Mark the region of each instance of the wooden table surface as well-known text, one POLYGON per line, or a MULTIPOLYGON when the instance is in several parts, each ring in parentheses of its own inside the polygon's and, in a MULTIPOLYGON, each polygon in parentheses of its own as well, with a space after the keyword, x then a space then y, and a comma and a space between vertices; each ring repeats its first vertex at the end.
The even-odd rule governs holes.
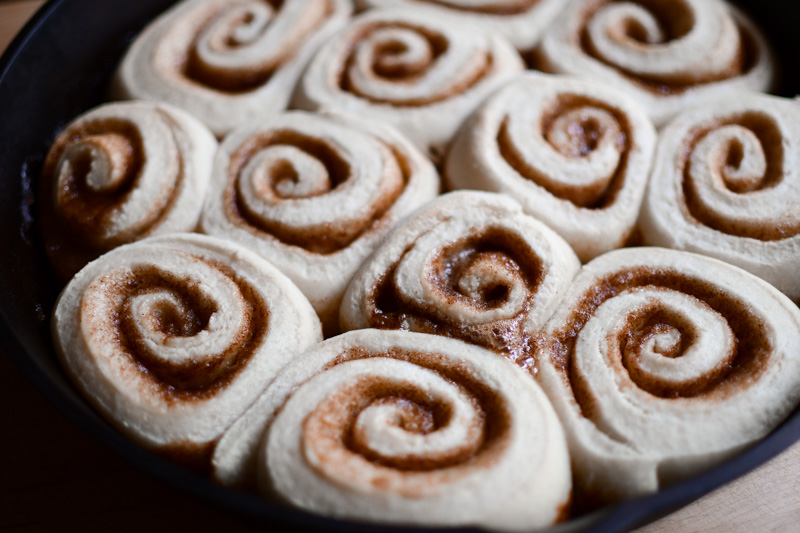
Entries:
MULTIPOLYGON (((0 349, 0 426, 4 437, 0 438, 0 453, 4 460, 0 472, 0 531, 28 532, 39 531, 157 531, 178 530, 239 532, 251 529, 135 468, 79 430, 44 399, 4 352, 0 349)), ((757 470, 679 511, 636 532, 641 533, 694 532, 800 532, 800 442, 757 470)), ((0 51, 4 50, 19 29, 43 2, 39 0, 0 1, 0 51)))

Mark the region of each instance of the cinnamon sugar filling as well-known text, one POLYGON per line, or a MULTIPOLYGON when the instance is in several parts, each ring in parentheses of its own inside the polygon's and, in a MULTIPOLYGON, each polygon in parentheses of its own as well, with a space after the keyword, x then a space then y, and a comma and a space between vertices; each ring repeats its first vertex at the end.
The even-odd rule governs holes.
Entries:
MULTIPOLYGON (((591 209, 603 209, 613 204, 620 190, 624 186, 632 140, 631 127, 624 113, 604 102, 583 96, 571 94, 563 94, 558 97, 556 105, 542 117, 541 130, 549 142, 555 120, 565 114, 575 112, 580 115, 581 109, 594 108, 602 110, 613 116, 619 126, 620 132, 617 138, 613 139, 620 153, 620 161, 612 176, 598 176, 596 182, 587 186, 575 186, 560 180, 560 176, 549 176, 528 164, 508 131, 508 118, 504 119, 497 136, 497 143, 501 154, 508 164, 524 177, 544 188, 558 198, 571 202, 580 207, 591 209)), ((608 126, 593 119, 589 118, 570 125, 571 151, 563 155, 576 158, 586 156, 595 149, 600 138, 607 133, 608 126)), ((556 150, 563 153, 560 147, 553 145, 556 150)))
MULTIPOLYGON (((287 41, 283 43, 280 50, 268 50, 269 58, 265 61, 244 67, 239 66, 229 67, 211 64, 202 58, 198 52, 200 36, 204 34, 205 29, 216 21, 220 15, 213 16, 203 23, 179 67, 181 76, 204 87, 233 95, 251 92, 266 84, 282 65, 292 60, 293 55, 307 37, 313 34, 316 29, 334 10, 330 0, 314 0, 325 2, 325 12, 315 24, 305 32, 295 34, 287 41)), ((246 26, 253 22, 252 14, 246 13, 227 26, 225 35, 215 35, 216 52, 235 54, 237 49, 246 47, 249 43, 238 42, 232 35, 236 28, 246 26)), ((283 0, 265 0, 276 14, 283 6, 283 0)))
POLYGON ((134 125, 122 120, 106 119, 93 121, 71 128, 57 140, 49 152, 42 171, 44 186, 47 190, 42 197, 53 198, 57 205, 58 217, 81 236, 76 240, 97 239, 98 229, 110 225, 108 218, 110 211, 124 202, 135 187, 143 166, 145 157, 141 135, 134 125), (118 157, 123 178, 110 186, 99 190, 88 185, 87 179, 93 163, 88 152, 80 153, 72 163, 72 171, 64 176, 63 184, 56 189, 59 169, 58 164, 67 148, 78 143, 84 143, 112 153, 118 157))
POLYGON ((185 402, 205 400, 225 388, 246 365, 265 336, 270 313, 255 289, 237 276, 230 267, 214 262, 206 262, 229 278, 233 279, 241 292, 240 303, 244 306, 248 324, 226 348, 224 352, 210 355, 182 364, 168 362, 152 354, 134 324, 136 318, 131 314, 130 304, 135 297, 154 292, 165 292, 171 294, 183 305, 184 311, 179 314, 168 306, 160 306, 147 318, 157 324, 158 329, 168 337, 187 337, 196 335, 207 328, 212 315, 217 311, 216 304, 203 295, 192 281, 169 274, 155 267, 136 267, 123 278, 115 281, 111 289, 126 296, 113 317, 113 334, 123 356, 130 360, 154 392, 167 402, 185 402))
POLYGON ((527 315, 537 290, 544 278, 545 273, 541 262, 519 236, 501 228, 490 227, 478 234, 467 237, 439 252, 435 260, 433 281, 440 301, 423 304, 406 300, 395 284, 395 271, 402 258, 380 278, 369 298, 370 313, 368 319, 370 326, 385 329, 406 329, 413 323, 412 330, 456 338, 485 347, 514 361, 525 358, 530 352, 532 342, 524 327, 524 319, 527 315), (480 298, 464 294, 459 287, 459 280, 466 269, 477 260, 493 262, 498 268, 515 273, 525 283, 529 295, 520 311, 511 318, 484 324, 470 325, 442 318, 435 308, 446 308, 458 300, 481 311, 502 306, 512 288, 489 279, 479 288, 480 298))
MULTIPOLYGON (((319 440, 329 446, 343 447, 377 465, 408 472, 428 472, 462 466, 473 468, 487 468, 494 463, 510 442, 512 423, 508 406, 496 392, 482 383, 468 366, 460 364, 446 364, 447 358, 435 353, 417 352, 394 348, 379 353, 359 346, 344 352, 327 366, 322 372, 344 362, 379 357, 384 357, 401 360, 432 371, 460 389, 469 397, 478 418, 473 420, 475 439, 451 449, 441 456, 427 455, 400 457, 382 457, 365 448, 363 441, 354 429, 358 414, 368 407, 387 402, 400 408, 403 414, 397 422, 405 431, 421 434, 430 434, 451 422, 451 408, 445 403, 437 402, 427 393, 416 388, 410 383, 405 384, 386 378, 378 380, 364 379, 333 395, 304 421, 305 439, 313 442, 316 436, 325 437, 319 440)), ((314 446, 317 457, 325 457, 325 449, 314 446)), ((457 470, 451 474, 457 476, 457 470)))
POLYGON ((731 219, 720 214, 704 204, 694 184, 690 156, 700 141, 714 130, 727 125, 740 125, 755 134, 763 151, 767 165, 765 174, 758 179, 744 182, 725 179, 726 168, 736 169, 742 162, 742 147, 739 141, 733 139, 726 148, 726 156, 720 160, 706 162, 722 174, 724 186, 732 192, 742 194, 774 187, 784 179, 783 172, 784 162, 783 137, 777 124, 767 115, 757 112, 748 112, 717 120, 694 129, 688 136, 680 160, 685 207, 692 218, 702 224, 726 234, 741 237, 751 238, 763 241, 774 241, 789 238, 800 234, 800 220, 787 220, 781 223, 752 225, 739 219, 731 219))
POLYGON ((712 284, 671 270, 641 267, 623 270, 598 281, 577 304, 565 325, 550 338, 537 338, 540 348, 543 342, 548 344, 554 365, 563 375, 584 415, 591 419, 594 399, 576 371, 574 350, 577 337, 601 304, 623 292, 637 288, 652 288, 677 291, 692 296, 718 313, 731 329, 735 340, 734 353, 722 358, 723 363, 703 376, 674 388, 639 373, 634 359, 643 341, 663 328, 676 329, 680 334, 680 343, 661 355, 678 358, 698 334, 694 326, 655 307, 633 314, 628 319, 629 330, 612 339, 613 349, 624 355, 622 364, 633 382, 647 392, 661 398, 687 399, 697 397, 720 401, 739 389, 749 387, 767 367, 773 348, 764 323, 752 314, 747 303, 724 293, 712 284))
MULTIPOLYGON (((581 49, 590 57, 622 74, 634 84, 652 93, 663 96, 678 95, 697 86, 717 82, 747 74, 758 62, 759 53, 755 37, 742 25, 735 21, 739 34, 740 40, 735 58, 723 72, 703 77, 699 83, 687 76, 683 77, 675 75, 670 76, 648 75, 629 70, 610 62, 599 53, 593 44, 587 29, 587 23, 609 0, 599 0, 583 13, 580 25, 581 30, 577 38, 581 49)), ((630 21, 624 29, 624 33, 630 40, 630 46, 643 48, 656 46, 679 39, 690 31, 694 21, 691 12, 679 2, 662 2, 658 0, 635 0, 653 14, 664 34, 664 41, 660 43, 650 43, 645 40, 645 31, 634 21, 630 21)))
POLYGON ((366 74, 378 79, 391 81, 398 84, 412 85, 421 79, 429 69, 436 69, 436 62, 447 52, 449 45, 446 37, 423 27, 401 22, 367 24, 357 33, 351 37, 347 52, 347 57, 339 72, 338 86, 343 91, 377 104, 386 104, 399 107, 421 107, 444 101, 467 90, 492 73, 493 69, 493 56, 486 51, 481 62, 483 66, 471 75, 452 85, 445 87, 443 91, 419 98, 384 98, 361 88, 350 77, 350 70, 357 67, 355 50, 364 39, 371 34, 386 29, 403 29, 425 38, 428 53, 424 59, 410 62, 395 61, 408 47, 400 40, 392 40, 381 44, 373 50, 372 71, 366 74))
MULTIPOLYGON (((292 227, 272 220, 268 220, 249 210, 238 194, 236 184, 245 166, 258 152, 280 145, 295 147, 322 163, 329 179, 330 187, 313 193, 307 197, 325 194, 334 190, 350 178, 352 171, 351 164, 339 154, 338 150, 327 142, 289 130, 276 130, 252 137, 232 154, 229 169, 229 185, 225 191, 225 208, 228 219, 253 230, 271 235, 284 243, 302 248, 311 253, 324 254, 333 254, 347 247, 369 230, 380 224, 386 213, 402 193, 403 187, 382 196, 379 202, 371 206, 357 224, 327 224, 305 227, 292 227)), ((273 169, 269 184, 276 196, 295 200, 301 197, 283 195, 277 185, 280 181, 300 179, 288 161, 273 169)), ((401 169, 404 185, 410 181, 411 166, 405 155, 398 150, 387 146, 401 169)))
POLYGON ((186 164, 180 151, 183 130, 168 114, 157 111, 162 119, 170 125, 171 138, 164 141, 176 145, 177 159, 177 174, 169 188, 164 188, 167 197, 151 206, 148 212, 138 213, 136 225, 112 238, 105 237, 106 229, 113 226, 116 211, 127 202, 139 185, 146 159, 141 133, 134 124, 121 119, 106 119, 94 120, 70 127, 58 137, 50 150, 43 166, 39 197, 53 200, 40 202, 39 218, 48 255, 59 276, 68 279, 87 262, 102 253, 122 244, 145 237, 169 215, 185 178, 186 164), (114 171, 120 174, 121 178, 94 188, 86 181, 94 165, 89 151, 90 147, 107 153, 114 171), (77 144, 86 146, 87 150, 79 153, 71 162, 71 172, 65 173, 59 183, 60 161, 66 150, 77 144))

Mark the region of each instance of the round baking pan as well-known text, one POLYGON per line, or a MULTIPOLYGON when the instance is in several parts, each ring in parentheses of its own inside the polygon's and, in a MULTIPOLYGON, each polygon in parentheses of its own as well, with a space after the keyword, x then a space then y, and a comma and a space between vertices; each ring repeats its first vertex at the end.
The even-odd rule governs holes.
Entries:
MULTIPOLYGON (((135 34, 150 20, 172 3, 168 0, 140 0, 128 2, 50 0, 19 34, 0 60, 0 241, 4 248, 0 256, 0 339, 4 347, 45 396, 82 429, 135 465, 256 527, 285 530, 348 531, 374 531, 376 526, 330 520, 287 508, 245 493, 221 487, 203 477, 173 465, 131 443, 95 413, 75 391, 58 365, 51 343, 49 324, 51 310, 60 287, 50 270, 36 226, 36 200, 34 193, 44 156, 56 134, 78 114, 106 100, 110 78, 124 50, 135 34)), ((554 532, 578 531, 595 532, 626 531, 652 521, 679 508, 760 465, 800 439, 800 411, 795 411, 781 426, 762 441, 720 466, 654 494, 609 507, 548 530, 554 532)), ((752 16, 770 39, 782 65, 793 65, 793 51, 800 49, 800 35, 793 26, 800 17, 800 4, 794 0, 742 0, 736 3, 752 16)), ((789 69, 784 71, 780 93, 789 96, 800 92, 800 74, 789 69)), ((381 526, 382 531, 427 531, 381 526)))

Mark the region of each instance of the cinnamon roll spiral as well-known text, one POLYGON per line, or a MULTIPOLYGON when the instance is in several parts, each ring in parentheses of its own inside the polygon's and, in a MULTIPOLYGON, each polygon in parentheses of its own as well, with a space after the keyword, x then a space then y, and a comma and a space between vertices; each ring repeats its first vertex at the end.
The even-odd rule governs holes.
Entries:
POLYGON ((417 212, 392 231, 352 281, 343 299, 340 315, 342 329, 375 328, 404 329, 453 337, 483 346, 523 365, 530 356, 531 340, 553 312, 581 264, 567 243, 543 224, 522 212, 518 203, 503 195, 475 192, 454 192, 440 197, 417 212))
POLYGON ((185 109, 197 116, 220 137, 247 120, 267 117, 285 109, 297 80, 309 59, 323 41, 347 22, 352 10, 351 0, 286 0, 279 2, 264 0, 184 0, 163 14, 139 34, 120 64, 115 81, 115 91, 118 98, 138 98, 169 102, 185 109))
POLYGON ((612 0, 578 0, 571 3, 556 20, 542 39, 540 50, 541 68, 550 72, 580 75, 606 82, 627 92, 643 105, 658 126, 663 124, 680 112, 689 108, 713 103, 737 90, 767 91, 773 86, 776 70, 775 63, 766 41, 754 25, 739 11, 722 0, 630 0, 623 2, 612 0))
POLYGON ((356 5, 361 8, 404 6, 425 6, 442 10, 440 15, 450 18, 456 25, 462 19, 481 26, 501 34, 508 39, 517 50, 523 53, 533 50, 545 30, 565 5, 564 0, 393 0, 356 0, 356 5))
POLYGON ((641 224, 645 242, 710 255, 739 266, 767 280, 793 299, 800 300, 800 280, 795 272, 800 257, 800 214, 797 207, 800 202, 800 106, 792 100, 752 93, 739 93, 736 98, 681 115, 662 132, 649 190, 643 206, 641 224))
POLYGON ((550 404, 532 379, 518 368, 480 348, 451 339, 409 332, 360 330, 324 341, 287 368, 253 408, 269 427, 263 441, 258 465, 262 489, 306 510, 336 517, 390 523, 438 525, 471 525, 516 531, 544 527, 566 517, 571 487, 569 461, 562 430, 550 404))
POLYGON ((293 101, 295 107, 311 110, 324 109, 340 110, 376 119, 392 124, 435 159, 440 160, 449 141, 463 120, 494 90, 511 74, 523 70, 522 60, 511 45, 501 36, 488 33, 468 23, 447 24, 440 12, 421 8, 371 10, 353 19, 349 26, 334 37, 315 56, 298 84, 293 101))
POLYGON ((68 279, 89 261, 116 246, 154 235, 191 231, 196 228, 207 190, 217 141, 205 126, 192 116, 170 105, 145 102, 125 102, 102 105, 78 117, 61 132, 51 147, 44 164, 40 184, 40 217, 46 248, 56 273, 64 280, 68 279))
POLYGON ((213 181, 201 225, 204 232, 234 241, 259 253, 292 279, 310 300, 322 318, 327 330, 335 330, 337 313, 342 294, 358 268, 392 226, 413 209, 435 197, 439 188, 439 177, 432 165, 416 148, 390 127, 354 118, 334 115, 315 115, 300 111, 286 113, 232 132, 221 145, 215 165, 213 181))
POLYGON ((121 432, 140 444, 191 466, 207 469, 214 445, 225 430, 251 405, 291 357, 321 340, 320 323, 308 301, 286 277, 253 253, 214 238, 190 233, 151 238, 115 249, 83 268, 62 291, 53 314, 52 327, 56 350, 65 370, 88 401, 121 432))
POLYGON ((567 77, 526 73, 487 99, 460 130, 446 160, 446 181, 450 187, 489 190, 508 194, 521 203, 525 212, 543 221, 566 239, 584 261, 623 245, 633 233, 646 186, 656 142, 655 129, 643 110, 623 93, 598 83, 567 77))
POLYGON ((800 400, 800 310, 786 297, 770 285, 744 271, 717 260, 685 252, 656 248, 637 248, 612 251, 587 264, 574 281, 564 303, 546 325, 546 335, 540 339, 536 362, 537 378, 552 401, 566 429, 577 485, 585 496, 605 502, 638 496, 685 478, 725 460, 766 435, 793 410, 800 400))

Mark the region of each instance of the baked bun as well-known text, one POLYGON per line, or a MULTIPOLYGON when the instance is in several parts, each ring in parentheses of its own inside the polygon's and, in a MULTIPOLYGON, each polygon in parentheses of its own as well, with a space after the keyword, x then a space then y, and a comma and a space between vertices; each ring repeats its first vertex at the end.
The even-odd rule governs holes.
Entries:
POLYGON ((351 113, 392 124, 420 148, 429 152, 436 162, 440 161, 452 136, 471 112, 512 74, 522 71, 524 67, 518 53, 502 36, 487 32, 467 22, 451 23, 451 19, 440 12, 422 8, 373 9, 355 18, 317 53, 297 86, 293 106, 309 110, 326 109, 351 113))
MULTIPOLYGON (((339 518, 394 524, 440 526, 466 525, 505 530, 530 530, 552 524, 567 517, 571 484, 569 461, 561 426, 545 395, 523 370, 483 349, 443 337, 400 331, 358 330, 328 340, 299 357, 229 433, 231 444, 246 435, 237 429, 266 429, 257 461, 263 492, 311 512, 339 518)), ((236 450, 227 440, 219 449, 236 450)))
POLYGON ((683 114, 665 128, 661 135, 648 193, 643 206, 640 223, 645 243, 690 251, 715 257, 736 265, 770 282, 794 300, 800 299, 800 279, 797 275, 797 266, 800 261, 800 214, 797 207, 800 201, 800 104, 791 100, 753 93, 739 93, 736 97, 683 114))
POLYGON ((293 356, 322 340, 319 320, 305 297, 284 275, 250 251, 214 238, 193 234, 179 234, 148 239, 115 249, 83 268, 61 292, 51 321, 55 347, 64 369, 85 398, 118 430, 141 445, 196 468, 207 469, 214 446, 225 430, 248 408, 293 356))
POLYGON ((522 54, 532 51, 544 32, 567 2, 563 0, 394 0, 356 0, 356 7, 363 8, 406 6, 419 8, 424 7, 441 10, 440 16, 446 17, 457 25, 463 20, 503 35, 522 54))
POLYGON ((471 191, 447 193, 417 211, 391 232, 354 278, 343 299, 340 318, 342 329, 375 328, 404 329, 453 337, 483 346, 523 365, 530 358, 531 341, 559 304, 581 263, 565 241, 539 221, 523 213, 519 205, 504 195, 471 191))
POLYGON ((652 162, 656 139, 655 129, 644 111, 624 93, 596 82, 569 77, 526 74, 517 78, 485 101, 460 130, 449 153, 446 164, 446 181, 449 187, 495 191, 507 194, 520 203, 524 211, 547 224, 568 241, 583 261, 624 245, 633 234, 652 162))
POLYGON ((549 321, 540 343, 536 363, 536 378, 548 394, 566 429, 575 477, 577 498, 584 502, 607 503, 648 494, 725 461, 768 434, 798 405, 800 392, 800 309, 772 286, 739 268, 697 254, 657 248, 633 248, 609 252, 584 266, 559 309, 549 321))
POLYGON ((773 56, 763 36, 746 16, 723 0, 631 0, 623 2, 612 0, 576 0, 571 2, 553 23, 542 39, 539 51, 539 67, 549 72, 578 75, 606 83, 626 92, 645 108, 656 124, 660 126, 679 113, 690 108, 712 104, 741 90, 768 91, 773 87, 777 70, 773 56))
POLYGON ((46 249, 54 269, 61 280, 67 280, 91 260, 114 247, 150 236, 193 231, 198 223, 208 187, 217 142, 209 130, 195 118, 183 111, 167 104, 146 102, 120 102, 99 106, 76 118, 56 138, 45 160, 40 183, 40 217, 46 249))
POLYGON ((269 117, 285 109, 298 78, 312 55, 329 36, 347 22, 352 11, 351 0, 285 0, 281 2, 266 2, 254 0, 184 0, 157 18, 141 32, 130 47, 118 69, 114 85, 114 97, 122 99, 134 98, 169 102, 194 114, 220 137, 247 120, 269 117))
POLYGON ((387 125, 339 115, 322 115, 293 111, 239 128, 223 141, 216 160, 213 180, 201 225, 203 232, 236 242, 254 251, 268 260, 297 284, 320 314, 329 334, 336 331, 338 310, 343 292, 355 272, 384 236, 403 216, 435 197, 439 189, 439 178, 432 164, 400 134, 387 125))

